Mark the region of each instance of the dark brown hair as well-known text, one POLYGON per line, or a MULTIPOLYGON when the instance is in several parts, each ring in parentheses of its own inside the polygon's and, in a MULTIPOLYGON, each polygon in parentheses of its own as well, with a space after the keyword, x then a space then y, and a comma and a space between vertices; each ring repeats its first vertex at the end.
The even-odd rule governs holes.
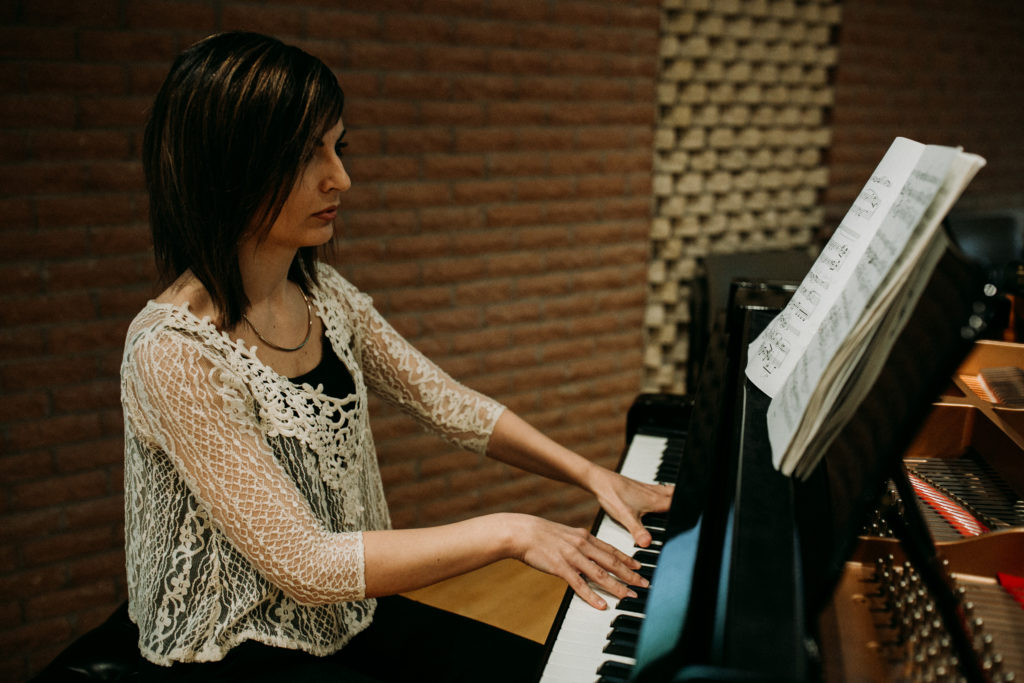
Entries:
MULTIPOLYGON (((238 267, 238 245, 243 238, 254 234, 264 236, 278 215, 315 144, 339 121, 345 99, 336 77, 319 59, 276 39, 254 33, 234 32, 210 36, 187 49, 176 59, 153 104, 143 140, 143 163, 150 200, 149 214, 157 265, 165 285, 189 268, 203 284, 221 315, 220 325, 233 327, 249 307, 238 267)), ((307 291, 316 283, 317 247, 303 247, 294 259, 288 276, 307 291)))

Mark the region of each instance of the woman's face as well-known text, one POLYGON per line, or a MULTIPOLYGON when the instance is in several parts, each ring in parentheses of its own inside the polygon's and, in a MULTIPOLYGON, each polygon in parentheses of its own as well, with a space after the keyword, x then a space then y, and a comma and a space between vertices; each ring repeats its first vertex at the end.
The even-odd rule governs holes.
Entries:
POLYGON ((341 194, 351 188, 351 181, 343 165, 342 157, 344 130, 343 123, 340 118, 336 125, 327 132, 314 148, 312 156, 306 163, 283 205, 281 212, 271 227, 265 242, 293 248, 316 246, 326 243, 332 237, 341 194))

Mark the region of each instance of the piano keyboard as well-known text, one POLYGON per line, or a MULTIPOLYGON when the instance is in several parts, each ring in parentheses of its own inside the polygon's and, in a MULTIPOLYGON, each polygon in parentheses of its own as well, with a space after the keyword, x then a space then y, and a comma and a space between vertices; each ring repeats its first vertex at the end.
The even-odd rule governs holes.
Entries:
MULTIPOLYGON (((628 680, 630 670, 635 663, 633 655, 640 626, 644 617, 645 590, 634 588, 639 598, 619 600, 600 589, 595 589, 610 604, 607 610, 597 610, 574 594, 565 613, 541 676, 540 683, 610 683, 628 680)), ((645 483, 675 482, 682 457, 681 440, 637 433, 631 442, 619 472, 623 475, 645 483)), ((663 541, 664 518, 652 517, 644 520, 654 539, 650 547, 645 549, 636 547, 630 534, 620 525, 602 512, 595 536, 645 564, 640 573, 650 580, 660 547, 663 541)))

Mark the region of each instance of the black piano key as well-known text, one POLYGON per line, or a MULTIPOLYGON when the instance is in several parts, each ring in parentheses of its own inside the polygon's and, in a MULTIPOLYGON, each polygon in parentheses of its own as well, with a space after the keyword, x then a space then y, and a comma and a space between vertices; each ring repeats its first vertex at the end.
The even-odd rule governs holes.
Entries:
POLYGON ((623 614, 618 616, 613 620, 612 625, 613 629, 626 628, 634 629, 638 631, 642 626, 644 622, 643 618, 632 615, 623 614))
POLYGON ((665 529, 649 528, 648 531, 651 535, 652 539, 652 543, 664 544, 667 536, 667 532, 665 529))
POLYGON ((636 642, 635 640, 631 642, 623 641, 609 641, 603 649, 603 652, 614 655, 626 657, 634 657, 636 649, 636 642))
POLYGON ((632 590, 637 594, 637 598, 627 597, 618 602, 617 609, 630 612, 641 613, 645 613, 646 602, 649 594, 648 589, 633 586, 632 590))
POLYGON ((646 527, 666 528, 669 516, 665 513, 648 513, 641 518, 641 523, 646 527))
POLYGON ((638 634, 622 634, 612 636, 605 641, 603 652, 617 655, 625 657, 635 658, 635 656, 638 640, 638 634))
POLYGON ((635 646, 639 636, 640 629, 631 627, 622 627, 618 628, 613 628, 605 638, 606 642, 611 643, 631 644, 635 646))
POLYGON ((654 565, 657 563, 660 553, 654 550, 648 549, 640 549, 633 554, 633 558, 645 565, 654 565))
POLYGON ((655 475, 655 481, 660 482, 675 483, 678 479, 680 472, 680 467, 675 465, 666 465, 662 464, 657 469, 655 475))
POLYGON ((633 670, 632 666, 620 662, 612 661, 607 661, 600 666, 596 673, 604 680, 628 683, 633 670))
POLYGON ((644 565, 635 571, 641 576, 649 581, 653 581, 654 567, 649 565, 644 565))

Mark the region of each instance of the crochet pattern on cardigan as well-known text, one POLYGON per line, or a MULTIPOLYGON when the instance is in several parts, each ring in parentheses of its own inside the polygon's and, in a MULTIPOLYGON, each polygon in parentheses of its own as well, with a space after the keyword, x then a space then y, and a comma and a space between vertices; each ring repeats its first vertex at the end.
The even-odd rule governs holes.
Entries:
POLYGON ((328 266, 319 264, 320 285, 310 297, 332 347, 353 375, 356 391, 346 397, 327 397, 319 386, 297 385, 260 362, 255 352, 191 313, 187 306, 149 302, 129 327, 121 371, 121 390, 125 424, 125 484, 127 576, 131 617, 139 627, 142 655, 156 663, 218 660, 236 644, 248 639, 323 655, 336 651, 371 622, 376 601, 366 599, 362 531, 388 528, 390 523, 367 413, 367 390, 372 390, 448 441, 482 454, 503 406, 458 383, 412 347, 375 310, 370 299, 328 266))

